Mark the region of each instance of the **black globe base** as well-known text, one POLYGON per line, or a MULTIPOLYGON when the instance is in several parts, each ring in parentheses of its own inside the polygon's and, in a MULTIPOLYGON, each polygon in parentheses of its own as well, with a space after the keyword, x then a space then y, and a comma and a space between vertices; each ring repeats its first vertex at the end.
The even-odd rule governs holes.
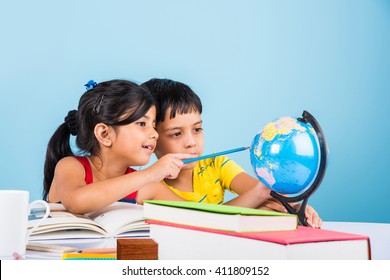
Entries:
POLYGON ((307 222, 305 213, 306 211, 306 207, 309 196, 308 196, 304 199, 302 203, 298 204, 299 208, 298 210, 293 206, 289 203, 295 204, 294 203, 301 201, 295 197, 286 197, 277 193, 273 191, 271 191, 271 196, 278 200, 286 209, 290 214, 294 214, 298 216, 298 224, 304 226, 310 226, 307 222))
POLYGON ((320 154, 320 158, 319 169, 316 177, 313 181, 310 187, 307 188, 304 192, 299 194, 296 196, 286 196, 278 193, 274 191, 271 191, 271 196, 278 200, 286 209, 290 214, 295 214, 298 216, 299 224, 303 226, 310 226, 307 222, 305 214, 307 203, 309 198, 320 185, 322 181, 325 174, 327 162, 327 157, 328 153, 327 146, 325 139, 324 134, 319 124, 315 118, 307 111, 303 111, 302 117, 298 118, 298 121, 306 123, 310 123, 315 131, 319 142, 320 154), (291 204, 295 205, 302 200, 302 202, 298 210, 293 206, 291 204))

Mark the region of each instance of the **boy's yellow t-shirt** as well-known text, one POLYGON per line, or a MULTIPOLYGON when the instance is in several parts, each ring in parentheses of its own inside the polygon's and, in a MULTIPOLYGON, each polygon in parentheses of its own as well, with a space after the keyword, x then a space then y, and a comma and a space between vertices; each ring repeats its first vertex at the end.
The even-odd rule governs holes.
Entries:
POLYGON ((184 199, 188 201, 217 204, 222 204, 224 201, 224 196, 225 190, 230 190, 230 185, 235 176, 245 171, 241 167, 232 160, 225 156, 219 156, 214 158, 210 158, 198 161, 196 166, 193 171, 193 192, 185 192, 178 190, 164 182, 171 190, 184 199))

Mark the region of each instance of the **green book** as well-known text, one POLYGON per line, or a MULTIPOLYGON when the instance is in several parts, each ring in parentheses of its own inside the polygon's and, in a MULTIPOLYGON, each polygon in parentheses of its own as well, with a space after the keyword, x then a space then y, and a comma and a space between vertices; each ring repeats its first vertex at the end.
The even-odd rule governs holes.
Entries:
POLYGON ((180 201, 149 200, 144 202, 144 217, 148 220, 154 220, 184 225, 237 232, 275 231, 288 230, 295 230, 298 225, 298 220, 296 215, 271 211, 225 205, 180 201))

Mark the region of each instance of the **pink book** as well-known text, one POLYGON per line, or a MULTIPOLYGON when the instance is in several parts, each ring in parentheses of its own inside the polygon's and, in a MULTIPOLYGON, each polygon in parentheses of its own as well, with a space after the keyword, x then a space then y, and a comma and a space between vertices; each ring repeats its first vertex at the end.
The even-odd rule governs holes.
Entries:
POLYGON ((264 256, 256 252, 268 250, 264 257, 270 256, 275 259, 280 257, 277 252, 292 259, 314 259, 318 258, 327 259, 337 259, 354 258, 354 253, 358 250, 365 259, 371 259, 370 237, 362 235, 329 230, 300 226, 295 230, 280 231, 252 232, 236 232, 189 226, 170 223, 153 220, 145 221, 151 225, 151 238, 157 238, 157 242, 161 248, 161 259, 169 259, 182 258, 186 259, 198 258, 210 255, 210 257, 219 258, 235 258, 234 254, 226 256, 229 252, 221 254, 216 253, 223 244, 235 245, 244 251, 254 250, 254 254, 244 253, 239 253, 241 258, 251 257, 255 258, 264 256), (208 253, 200 256, 192 254, 186 252, 191 250, 192 246, 196 247, 195 251, 207 252, 208 253), (186 244, 192 244, 185 250, 180 246, 175 246, 175 243, 186 244), (269 251, 270 246, 262 245, 265 242, 270 244, 275 244, 273 251, 269 251), (347 249, 352 244, 360 244, 358 249, 347 249), (295 253, 291 253, 291 248, 295 248, 295 253), (340 249, 344 255, 344 257, 340 255, 340 249), (321 250, 325 253, 320 253, 316 250, 321 250), (353 242, 365 241, 361 243, 355 243, 353 242), (281 251, 283 246, 286 251, 281 251), (239 241, 241 238, 246 240, 239 241), (351 253, 345 253, 349 250, 351 253))
POLYGON ((147 220, 146 222, 150 224, 156 224, 166 226, 170 226, 187 229, 216 233, 239 237, 259 240, 271 242, 285 245, 312 242, 332 241, 351 240, 369 240, 368 236, 354 234, 308 227, 302 226, 298 226, 298 230, 263 232, 248 232, 242 233, 227 231, 217 230, 205 228, 182 225, 159 221, 153 220, 147 220))

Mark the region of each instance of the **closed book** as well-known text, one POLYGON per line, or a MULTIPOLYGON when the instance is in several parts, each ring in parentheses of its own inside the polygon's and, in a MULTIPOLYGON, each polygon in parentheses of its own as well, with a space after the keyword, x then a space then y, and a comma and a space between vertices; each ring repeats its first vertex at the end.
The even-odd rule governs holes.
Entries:
POLYGON ((298 221, 296 215, 271 211, 240 207, 225 205, 210 204, 184 201, 173 201, 152 200, 144 202, 144 217, 148 219, 186 225, 237 232, 268 231, 293 230, 297 228, 298 221))
POLYGON ((107 254, 101 253, 64 253, 62 257, 63 260, 116 260, 116 254, 112 253, 105 253, 107 254))
POLYGON ((201 260, 205 259, 212 260, 243 260, 247 259, 270 260, 286 260, 290 259, 301 260, 366 260, 371 259, 370 241, 368 236, 347 233, 301 226, 294 230, 289 231, 255 232, 240 233, 174 224, 152 220, 147 220, 150 225, 150 236, 158 243, 159 249, 158 255, 160 260, 201 260))

